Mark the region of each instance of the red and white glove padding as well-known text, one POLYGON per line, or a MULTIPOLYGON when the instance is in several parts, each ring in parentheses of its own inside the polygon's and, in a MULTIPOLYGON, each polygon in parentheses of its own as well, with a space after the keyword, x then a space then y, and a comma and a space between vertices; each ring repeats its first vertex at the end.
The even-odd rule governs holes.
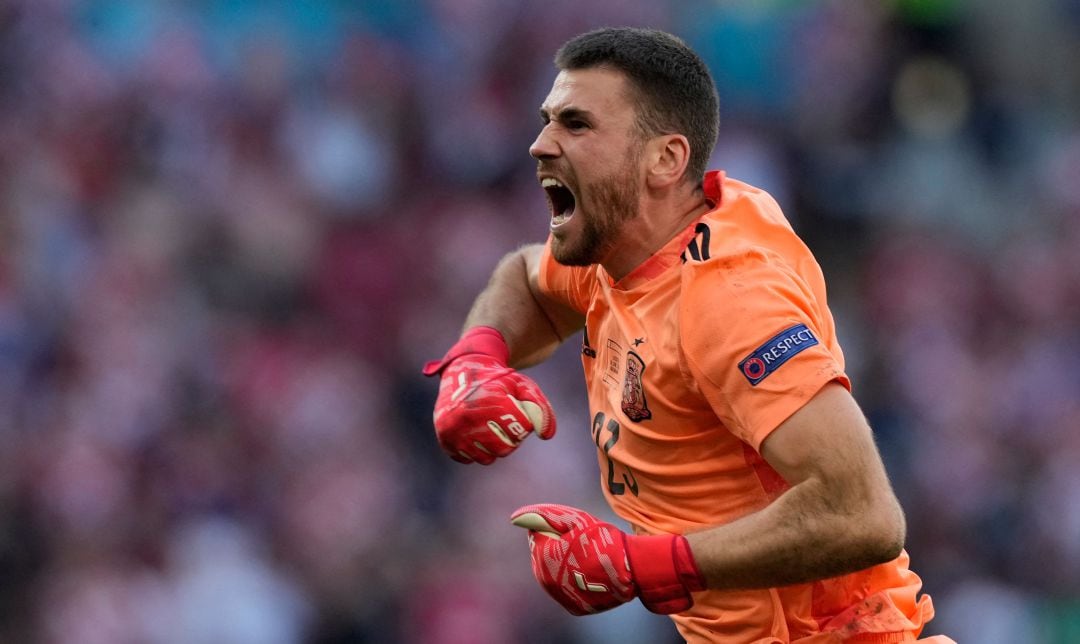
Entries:
POLYGON ((520 508, 511 515, 511 523, 528 529, 533 573, 545 590, 571 614, 585 615, 610 609, 639 597, 646 608, 654 613, 667 614, 685 611, 693 605, 691 593, 706 589, 705 579, 695 563, 688 541, 681 535, 636 536, 627 534, 579 509, 555 504, 536 504, 520 508))
POLYGON ((549 402, 534 381, 508 366, 509 349, 501 333, 492 327, 480 326, 468 330, 441 360, 429 362, 422 371, 426 375, 442 374, 434 414, 436 436, 442 448, 451 458, 462 463, 477 462, 485 465, 510 453, 534 430, 541 439, 549 439, 557 433, 554 414, 549 402))

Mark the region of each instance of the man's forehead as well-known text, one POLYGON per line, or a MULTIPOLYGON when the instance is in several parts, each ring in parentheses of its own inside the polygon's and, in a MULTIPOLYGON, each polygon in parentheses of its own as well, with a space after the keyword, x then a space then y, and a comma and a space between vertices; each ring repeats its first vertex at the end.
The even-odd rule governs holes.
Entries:
POLYGON ((560 71, 553 83, 552 88, 541 107, 545 112, 556 113, 569 108, 594 112, 610 112, 621 107, 626 108, 632 107, 626 99, 626 78, 621 72, 601 67, 560 71))

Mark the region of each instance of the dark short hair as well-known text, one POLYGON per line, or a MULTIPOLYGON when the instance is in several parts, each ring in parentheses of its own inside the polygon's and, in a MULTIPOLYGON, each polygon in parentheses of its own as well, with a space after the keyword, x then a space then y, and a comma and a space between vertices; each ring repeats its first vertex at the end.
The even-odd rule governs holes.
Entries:
POLYGON ((674 35, 654 29, 624 28, 602 28, 579 35, 566 42, 555 54, 555 66, 561 70, 575 70, 606 66, 623 72, 629 79, 638 104, 638 124, 646 136, 676 133, 686 136, 691 147, 686 175, 701 182, 718 136, 719 120, 719 102, 714 82, 706 64, 687 44, 674 35))

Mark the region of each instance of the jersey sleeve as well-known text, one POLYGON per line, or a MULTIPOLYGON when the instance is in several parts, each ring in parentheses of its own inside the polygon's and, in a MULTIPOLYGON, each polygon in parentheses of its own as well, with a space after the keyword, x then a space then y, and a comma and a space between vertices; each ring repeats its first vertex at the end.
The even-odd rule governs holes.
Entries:
POLYGON ((687 368, 716 414, 730 431, 758 451, 767 435, 813 397, 828 381, 837 380, 850 389, 841 353, 835 339, 832 322, 824 303, 815 302, 812 289, 793 269, 764 251, 752 249, 735 256, 714 258, 704 263, 686 264, 680 312, 680 337, 687 368))
POLYGON ((596 282, 595 267, 573 267, 560 264, 552 257, 549 238, 542 251, 539 269, 539 284, 541 292, 583 314, 587 312, 592 291, 596 282))

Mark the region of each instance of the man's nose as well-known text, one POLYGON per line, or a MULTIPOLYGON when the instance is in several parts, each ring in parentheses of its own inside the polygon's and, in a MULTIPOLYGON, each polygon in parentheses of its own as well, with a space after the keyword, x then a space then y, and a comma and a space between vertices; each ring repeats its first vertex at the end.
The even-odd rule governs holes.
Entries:
POLYGON ((532 157, 538 160, 555 157, 559 155, 560 149, 550 131, 550 124, 543 127, 529 148, 529 152, 532 157))

